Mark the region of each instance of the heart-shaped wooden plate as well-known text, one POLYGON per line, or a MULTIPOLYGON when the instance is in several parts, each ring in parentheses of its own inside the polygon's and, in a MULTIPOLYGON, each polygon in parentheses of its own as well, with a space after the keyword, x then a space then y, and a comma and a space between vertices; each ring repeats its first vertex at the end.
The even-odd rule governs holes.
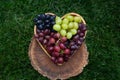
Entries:
MULTIPOLYGON (((77 16, 81 18, 83 24, 86 25, 86 23, 82 16, 78 15, 80 14, 74 13, 69 13, 65 15, 61 18, 64 19, 65 17, 65 16, 69 14, 73 16, 77 16)), ((43 50, 47 55, 47 57, 48 55, 50 59, 51 57, 51 56, 44 47, 39 41, 40 40, 36 39, 38 43, 43 50)), ((37 35, 37 28, 35 24, 34 29, 34 35, 37 35)), ((52 13, 51 13, 47 13, 45 14, 56 15, 52 13)), ((84 40, 87 32, 88 31, 85 31, 85 33, 84 40)), ((75 53, 73 54, 75 54, 77 50, 73 52, 75 53)), ((63 65, 59 63, 58 63, 58 65, 63 65)), ((72 56, 71 54, 70 59, 72 56)), ((79 48, 78 47, 78 49, 79 49, 79 48)))

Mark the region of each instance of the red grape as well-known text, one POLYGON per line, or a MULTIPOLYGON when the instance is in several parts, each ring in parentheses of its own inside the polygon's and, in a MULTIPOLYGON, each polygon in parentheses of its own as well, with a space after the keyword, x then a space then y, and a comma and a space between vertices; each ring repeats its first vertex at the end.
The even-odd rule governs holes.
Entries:
POLYGON ((54 33, 54 38, 58 39, 60 37, 60 33, 56 33, 55 35, 54 33))
POLYGON ((55 39, 54 38, 50 38, 49 42, 50 44, 54 44, 55 43, 55 39))
POLYGON ((54 46, 54 50, 58 52, 60 52, 60 47, 58 46, 54 46))
POLYGON ((52 53, 52 56, 58 57, 59 56, 59 52, 56 52, 56 51, 52 53))
POLYGON ((58 59, 58 63, 63 63, 64 62, 63 57, 58 57, 57 61, 58 59))
POLYGON ((40 37, 43 37, 44 35, 41 31, 39 34, 40 37))
POLYGON ((62 43, 59 44, 59 45, 61 49, 65 49, 66 48, 64 44, 62 43))
POLYGON ((65 54, 69 55, 70 53, 70 49, 66 49, 64 50, 64 54, 65 54))
POLYGON ((61 40, 61 42, 64 42, 68 39, 66 37, 62 37, 61 40))

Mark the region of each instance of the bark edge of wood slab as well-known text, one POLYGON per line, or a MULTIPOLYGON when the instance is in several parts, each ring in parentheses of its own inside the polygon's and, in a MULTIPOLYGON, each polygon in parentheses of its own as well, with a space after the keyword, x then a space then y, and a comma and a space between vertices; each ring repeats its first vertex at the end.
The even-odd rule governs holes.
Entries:
POLYGON ((74 55, 70 58, 72 59, 67 60, 69 61, 60 66, 53 63, 51 60, 45 53, 39 45, 34 37, 32 37, 31 44, 30 42, 28 54, 31 62, 31 64, 35 70, 36 70, 42 75, 52 80, 61 79, 61 80, 63 79, 67 79, 71 77, 75 76, 79 74, 83 71, 83 69, 88 63, 88 54, 89 54, 87 50, 87 48, 84 42, 83 43, 76 53, 74 53, 74 55))

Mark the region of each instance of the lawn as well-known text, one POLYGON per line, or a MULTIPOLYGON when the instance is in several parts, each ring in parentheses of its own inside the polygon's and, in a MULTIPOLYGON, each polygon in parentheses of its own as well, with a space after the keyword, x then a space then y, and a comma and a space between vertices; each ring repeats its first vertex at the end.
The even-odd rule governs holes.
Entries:
POLYGON ((64 15, 66 13, 70 12, 74 12, 78 13, 82 15, 86 21, 88 26, 88 31, 86 39, 86 43, 88 48, 89 54, 89 63, 81 74, 75 77, 70 78, 69 80, 120 80, 120 4, 120 0, 0 0, 0 80, 49 80, 38 73, 38 72, 34 70, 30 63, 30 61, 28 55, 28 49, 31 38, 33 35, 33 18, 38 14, 48 12, 52 12, 60 16, 64 15))

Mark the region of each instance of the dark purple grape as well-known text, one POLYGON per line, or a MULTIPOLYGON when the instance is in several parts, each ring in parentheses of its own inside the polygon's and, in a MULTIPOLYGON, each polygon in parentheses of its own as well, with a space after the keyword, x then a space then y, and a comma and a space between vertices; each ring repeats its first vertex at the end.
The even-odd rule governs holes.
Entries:
POLYGON ((37 38, 40 36, 36 34, 35 33, 34 37, 37 38))
POLYGON ((38 41, 42 43, 44 38, 42 37, 41 36, 38 40, 40 40, 38 41))
POLYGON ((41 30, 37 29, 37 33, 40 33, 40 31, 41 30))
POLYGON ((45 27, 48 29, 50 29, 50 24, 47 24, 45 27))
POLYGON ((45 20, 45 14, 40 14, 39 16, 38 14, 38 19, 41 20, 45 20))
POLYGON ((55 21, 52 21, 51 23, 52 27, 55 23, 55 21))
POLYGON ((52 46, 48 46, 47 49, 47 50, 49 53, 53 52, 54 48, 52 46))
POLYGON ((79 35, 75 35, 73 39, 75 41, 79 39, 79 35))
POLYGON ((49 20, 45 20, 45 24, 48 24, 49 22, 49 20))
POLYGON ((79 45, 81 45, 83 43, 79 40, 78 40, 75 42, 79 45))
POLYGON ((49 29, 45 29, 44 34, 49 34, 50 32, 50 30, 49 29))
POLYGON ((46 34, 45 39, 49 40, 50 36, 48 34, 47 36, 46 34))
POLYGON ((50 17, 50 21, 54 21, 56 17, 57 16, 53 15, 50 17))
POLYGON ((82 23, 82 24, 79 25, 80 30, 83 32, 85 32, 87 30, 86 25, 82 23))
POLYGON ((80 34, 81 31, 78 29, 77 33, 80 34))
POLYGON ((37 20, 37 25, 39 25, 43 23, 42 20, 37 20))
POLYGON ((74 45, 77 50, 79 47, 78 45, 74 45))
POLYGON ((40 31, 41 29, 42 31, 43 27, 42 25, 38 25, 37 27, 40 31))
POLYGON ((78 35, 81 37, 83 37, 85 34, 83 32, 78 35))
POLYGON ((76 43, 73 41, 72 41, 70 42, 70 46, 72 46, 76 43))
POLYGON ((46 19, 50 19, 51 15, 50 14, 46 14, 45 17, 46 19))
POLYGON ((64 57, 64 61, 67 62, 69 58, 69 55, 65 55, 64 57))
POLYGON ((51 59, 54 63, 56 62, 56 58, 52 56, 51 59))
POLYGON ((43 42, 43 44, 47 44, 48 40, 47 42, 47 39, 44 39, 43 42))
POLYGON ((71 50, 75 50, 76 48, 76 46, 74 45, 70 47, 71 50))
POLYGON ((80 42, 83 42, 84 40, 83 36, 82 38, 81 36, 79 39, 80 42))
POLYGON ((45 36, 44 35, 43 32, 40 32, 39 35, 41 37, 45 36))

